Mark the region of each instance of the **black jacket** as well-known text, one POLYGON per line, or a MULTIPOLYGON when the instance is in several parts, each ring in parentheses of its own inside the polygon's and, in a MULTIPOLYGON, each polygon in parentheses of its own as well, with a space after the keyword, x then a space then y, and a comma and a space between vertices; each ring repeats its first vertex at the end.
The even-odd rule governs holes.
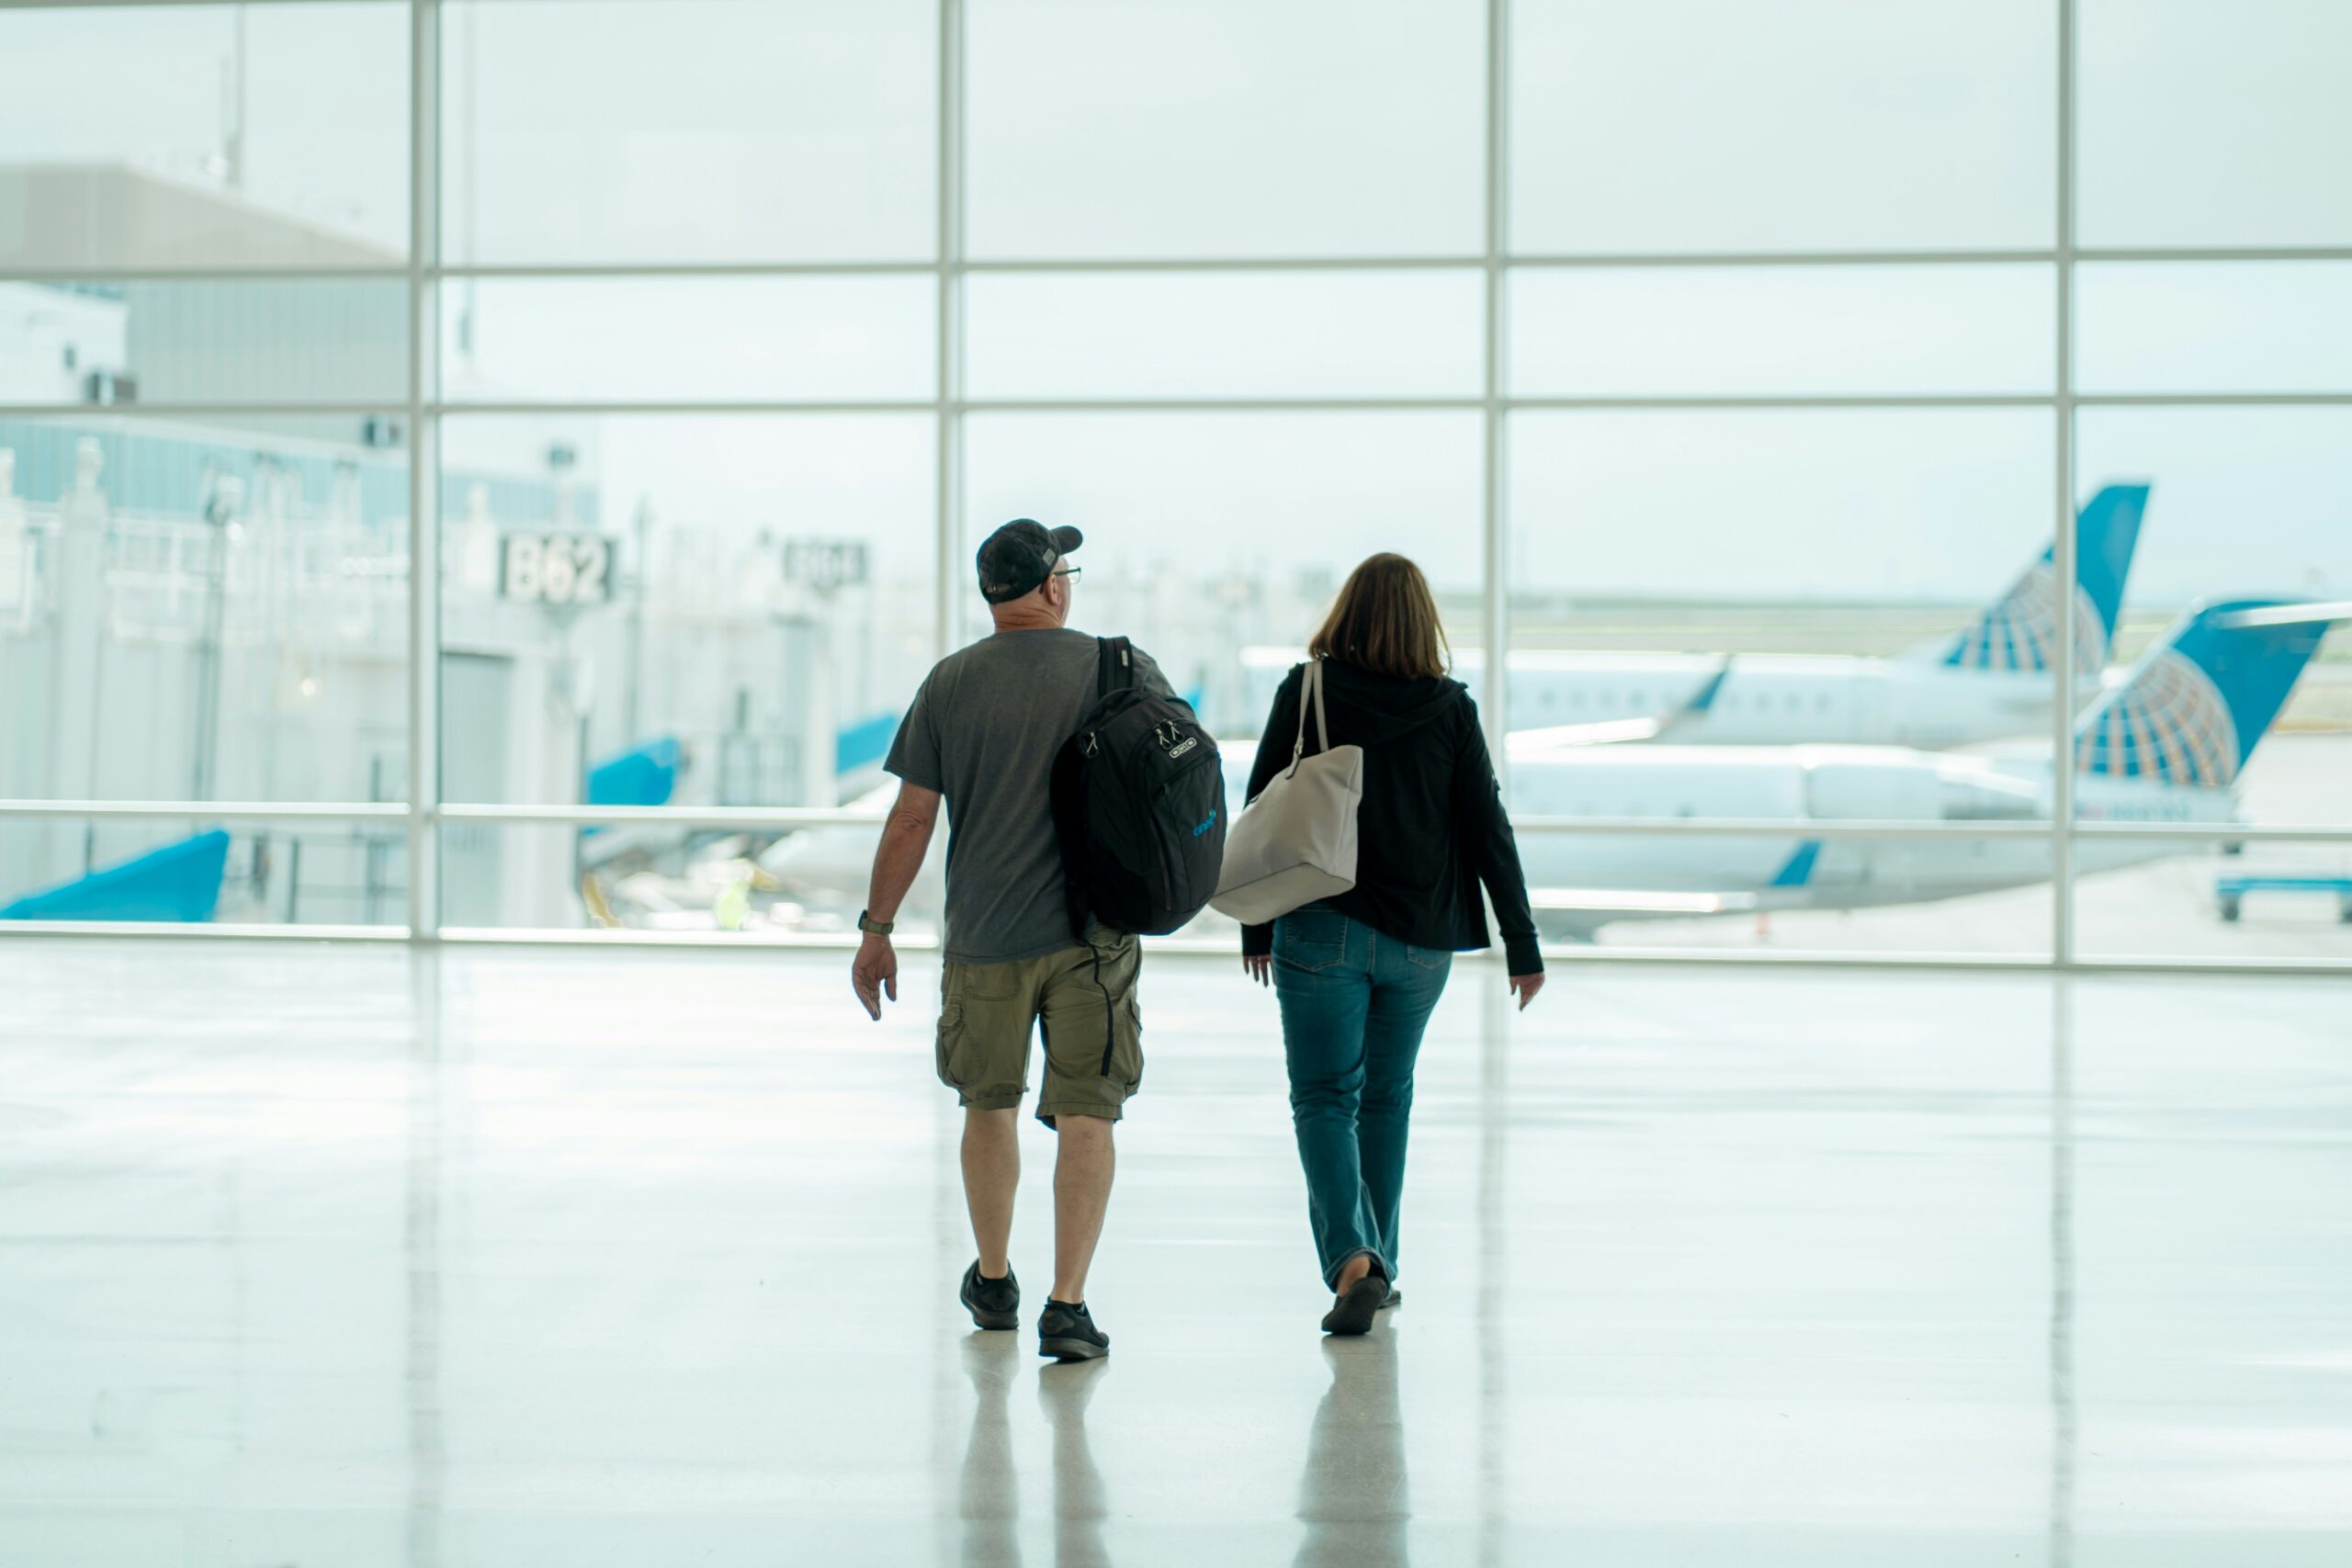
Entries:
MULTIPOLYGON (((1333 742, 1364 749, 1363 795, 1359 811, 1359 860, 1356 887, 1329 900, 1334 908, 1385 935, 1421 947, 1460 952, 1491 945, 1477 886, 1483 881, 1503 933, 1510 974, 1543 971, 1524 876, 1475 705, 1463 683, 1442 678, 1400 681, 1331 660, 1325 662, 1323 682, 1333 742)), ((1276 694, 1249 780, 1250 800, 1290 761, 1297 733, 1303 664, 1288 673, 1276 694)), ((1244 927, 1244 954, 1272 952, 1272 926, 1244 927)), ((1325 748, 1310 713, 1306 739, 1309 755, 1325 748)))

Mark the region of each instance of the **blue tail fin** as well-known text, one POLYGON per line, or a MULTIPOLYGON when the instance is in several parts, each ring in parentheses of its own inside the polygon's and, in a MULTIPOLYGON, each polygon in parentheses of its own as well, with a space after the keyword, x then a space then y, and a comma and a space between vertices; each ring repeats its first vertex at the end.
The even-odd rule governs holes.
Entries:
POLYGON ((2078 587, 2096 615, 2102 634, 2096 661, 2078 667, 2094 675, 2105 667, 2119 618, 2151 489, 2146 483, 2108 485, 2096 493, 2078 513, 2076 527, 2078 587))
POLYGON ((894 709, 876 713, 836 732, 835 774, 849 773, 884 761, 895 739, 901 716, 894 709))
POLYGON ((650 740, 592 766, 587 774, 582 800, 591 805, 651 806, 669 803, 684 760, 683 745, 676 737, 665 736, 650 740))
MULTIPOLYGON (((2075 666, 2078 674, 2096 674, 2106 666, 2150 490, 2145 483, 2104 486, 2079 512, 2076 524, 2077 568, 2075 666)), ((1967 669, 2047 671, 2058 632, 2054 545, 1968 628, 1957 637, 1941 660, 1948 665, 1967 669)))
POLYGON ((175 841, 68 883, 0 906, 0 919, 169 921, 191 923, 211 921, 216 912, 232 836, 215 828, 175 841))
POLYGON ((2222 787, 2233 784, 2278 714, 2332 622, 2352 614, 2352 606, 2277 599, 2243 599, 2208 602, 2190 610, 2134 666, 2123 682, 2109 691, 2086 712, 2077 728, 2077 768, 2092 774, 2154 779, 2178 785, 2222 787))
POLYGON ((1778 889, 1797 889, 1804 887, 1810 881, 1823 847, 1823 841, 1818 840, 1804 840, 1767 886, 1778 889))

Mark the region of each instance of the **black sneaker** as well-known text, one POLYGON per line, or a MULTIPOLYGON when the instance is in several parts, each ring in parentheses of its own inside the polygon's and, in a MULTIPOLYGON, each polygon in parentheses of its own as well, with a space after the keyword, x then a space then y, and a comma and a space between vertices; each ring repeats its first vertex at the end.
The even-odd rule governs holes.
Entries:
POLYGON ((965 1274, 958 1297, 980 1329, 1007 1330, 1018 1327, 1019 1287, 1010 1266, 1001 1279, 988 1279, 981 1276, 977 1258, 965 1274))
POLYGON ((1336 1336, 1360 1336, 1367 1333, 1373 1325, 1375 1313, 1386 1305, 1390 1288, 1385 1278, 1375 1269, 1357 1281, 1339 1295, 1334 1306, 1322 1321, 1322 1331, 1336 1336))
POLYGON ((1085 1304, 1062 1303, 1049 1298, 1039 1320, 1039 1354, 1064 1362, 1090 1360, 1108 1355, 1110 1340, 1094 1324, 1085 1304))

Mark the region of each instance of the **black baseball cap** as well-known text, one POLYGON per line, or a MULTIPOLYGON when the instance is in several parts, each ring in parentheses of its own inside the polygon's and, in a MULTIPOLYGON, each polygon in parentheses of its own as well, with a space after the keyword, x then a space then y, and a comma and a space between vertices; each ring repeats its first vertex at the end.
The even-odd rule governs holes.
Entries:
POLYGON ((1064 525, 1049 529, 1033 519, 1020 518, 1005 523, 990 534, 978 549, 976 558, 979 585, 986 601, 998 604, 1023 597, 1041 587, 1063 556, 1080 547, 1083 536, 1078 528, 1064 525))

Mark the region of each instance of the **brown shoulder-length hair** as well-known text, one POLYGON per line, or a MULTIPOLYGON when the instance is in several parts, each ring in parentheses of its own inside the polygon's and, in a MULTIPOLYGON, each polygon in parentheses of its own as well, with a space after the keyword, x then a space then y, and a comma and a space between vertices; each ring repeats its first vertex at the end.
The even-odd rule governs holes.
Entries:
POLYGON ((1405 556, 1384 552, 1369 557, 1351 572, 1327 619, 1307 646, 1311 656, 1331 658, 1372 672, 1401 679, 1439 678, 1448 673, 1451 653, 1432 592, 1422 570, 1405 556))

